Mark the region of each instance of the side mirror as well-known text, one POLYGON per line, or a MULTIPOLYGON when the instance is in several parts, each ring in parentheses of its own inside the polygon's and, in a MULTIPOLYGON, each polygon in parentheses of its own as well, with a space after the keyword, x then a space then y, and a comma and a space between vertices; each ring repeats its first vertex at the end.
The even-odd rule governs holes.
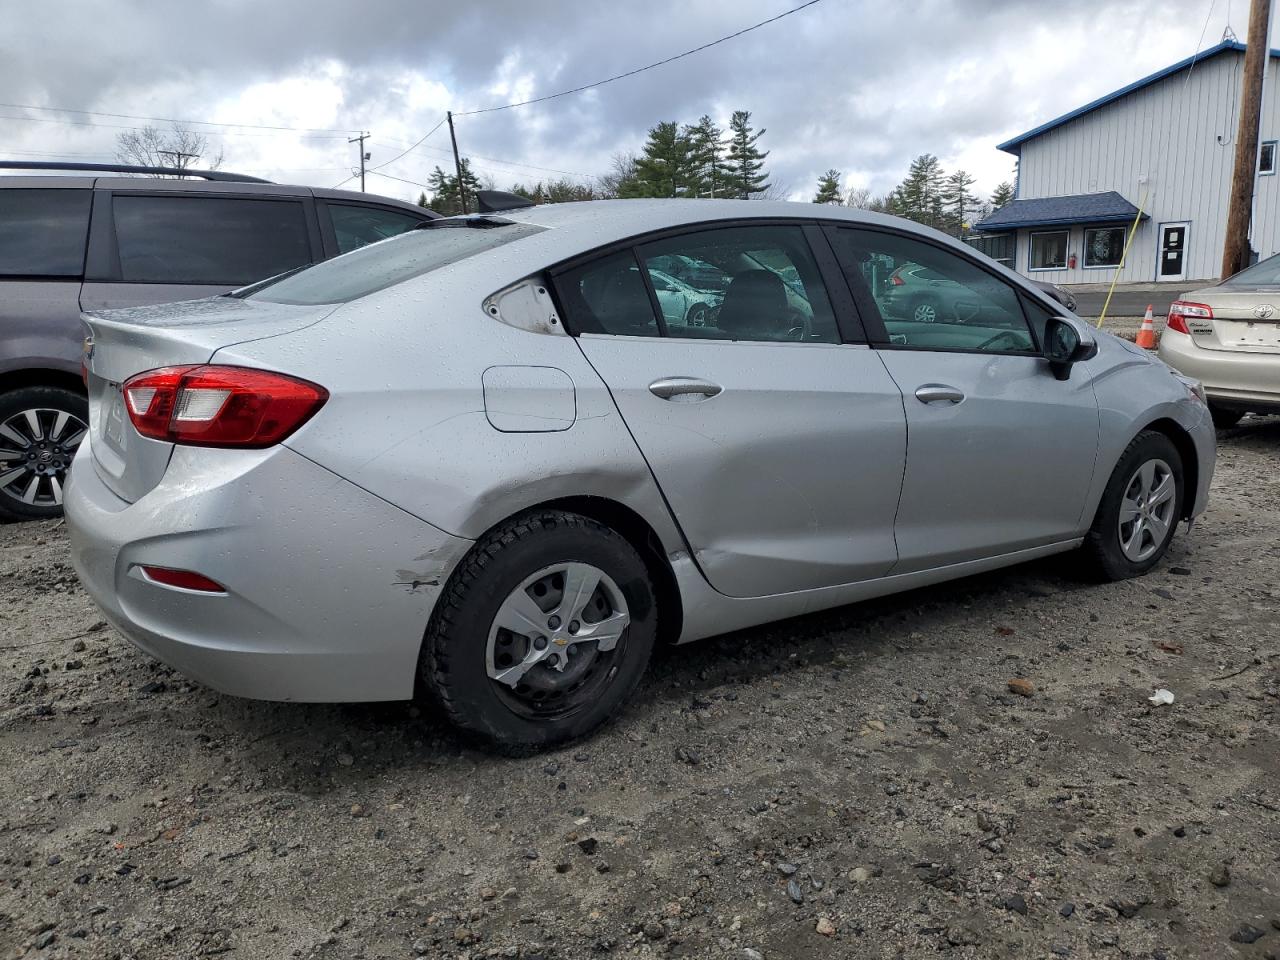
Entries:
POLYGON ((1075 318, 1056 316, 1048 318, 1045 331, 1044 354, 1056 379, 1063 381, 1069 380, 1072 364, 1092 358, 1097 354, 1097 343, 1091 330, 1075 318))

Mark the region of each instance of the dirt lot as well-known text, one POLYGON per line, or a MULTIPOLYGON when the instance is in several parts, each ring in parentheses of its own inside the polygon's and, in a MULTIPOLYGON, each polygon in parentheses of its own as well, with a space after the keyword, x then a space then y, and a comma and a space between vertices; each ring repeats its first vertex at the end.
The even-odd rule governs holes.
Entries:
POLYGON ((434 728, 409 704, 341 707, 260 704, 222 697, 170 673, 106 629, 67 564, 65 533, 57 523, 0 527, 0 957, 301 958, 690 956, 743 958, 1040 957, 1280 957, 1280 420, 1251 420, 1224 434, 1211 511, 1146 579, 1097 588, 1072 580, 1062 562, 1042 563, 679 648, 660 658, 626 716, 593 740, 558 754, 516 761, 481 756, 434 728), (1157 686, 1175 692, 1172 707, 1147 702, 1157 686), (1030 680, 1031 696, 1012 694, 1009 679, 1030 680))

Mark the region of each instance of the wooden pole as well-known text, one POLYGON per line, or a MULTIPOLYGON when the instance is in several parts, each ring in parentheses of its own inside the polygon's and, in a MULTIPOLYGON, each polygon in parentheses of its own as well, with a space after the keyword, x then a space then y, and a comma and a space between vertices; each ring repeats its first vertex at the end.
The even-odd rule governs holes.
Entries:
POLYGON ((1272 0, 1251 0, 1238 127, 1222 266, 1222 277, 1226 278, 1248 265, 1249 249, 1248 239, 1256 174, 1263 81, 1269 50, 1269 23, 1272 0))
POLYGON ((468 211, 466 196, 466 189, 460 157, 458 150, 451 110, 449 111, 447 117, 455 163, 461 213, 465 215, 468 211))

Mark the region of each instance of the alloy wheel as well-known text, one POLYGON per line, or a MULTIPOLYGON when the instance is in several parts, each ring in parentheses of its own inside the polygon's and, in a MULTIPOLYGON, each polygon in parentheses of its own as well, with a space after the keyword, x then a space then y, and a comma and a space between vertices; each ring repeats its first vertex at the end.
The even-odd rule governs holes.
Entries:
POLYGON ((937 317, 937 309, 932 303, 924 302, 917 305, 913 313, 913 319, 918 322, 932 323, 936 321, 937 317))
POLYGON ((62 506, 63 483, 77 448, 87 429, 87 424, 77 416, 67 411, 50 408, 33 408, 19 411, 0 423, 0 495, 29 506, 48 507, 62 506))
POLYGON ((565 561, 539 570, 511 591, 495 615, 486 644, 486 671, 506 705, 521 716, 546 719, 566 716, 591 703, 612 677, 614 663, 631 620, 624 595, 610 576, 592 564, 565 561))
POLYGON ((1141 464, 1133 474, 1124 489, 1119 512, 1118 531, 1120 547, 1126 558, 1135 563, 1143 562, 1153 555, 1165 542, 1175 522, 1176 483, 1172 468, 1164 459, 1151 459, 1141 464))

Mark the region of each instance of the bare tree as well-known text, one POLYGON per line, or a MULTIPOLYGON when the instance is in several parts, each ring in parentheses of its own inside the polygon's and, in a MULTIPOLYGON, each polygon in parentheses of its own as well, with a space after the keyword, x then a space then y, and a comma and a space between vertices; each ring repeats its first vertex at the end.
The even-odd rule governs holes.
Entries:
MULTIPOLYGON (((196 162, 206 155, 208 144, 206 136, 194 131, 176 122, 168 133, 150 125, 117 134, 116 155, 120 162, 144 166, 170 167, 181 170, 192 169, 218 170, 223 162, 223 152, 220 147, 217 154, 202 162, 196 162)), ((150 174, 158 178, 168 176, 163 174, 150 174)))
POLYGON ((636 168, 637 158, 634 153, 618 153, 613 156, 610 171, 597 177, 598 195, 603 198, 618 198, 622 186, 636 178, 636 168))
POLYGON ((845 204, 850 207, 858 209, 868 209, 872 202, 872 198, 870 190, 865 187, 854 187, 849 190, 845 199, 845 204))

